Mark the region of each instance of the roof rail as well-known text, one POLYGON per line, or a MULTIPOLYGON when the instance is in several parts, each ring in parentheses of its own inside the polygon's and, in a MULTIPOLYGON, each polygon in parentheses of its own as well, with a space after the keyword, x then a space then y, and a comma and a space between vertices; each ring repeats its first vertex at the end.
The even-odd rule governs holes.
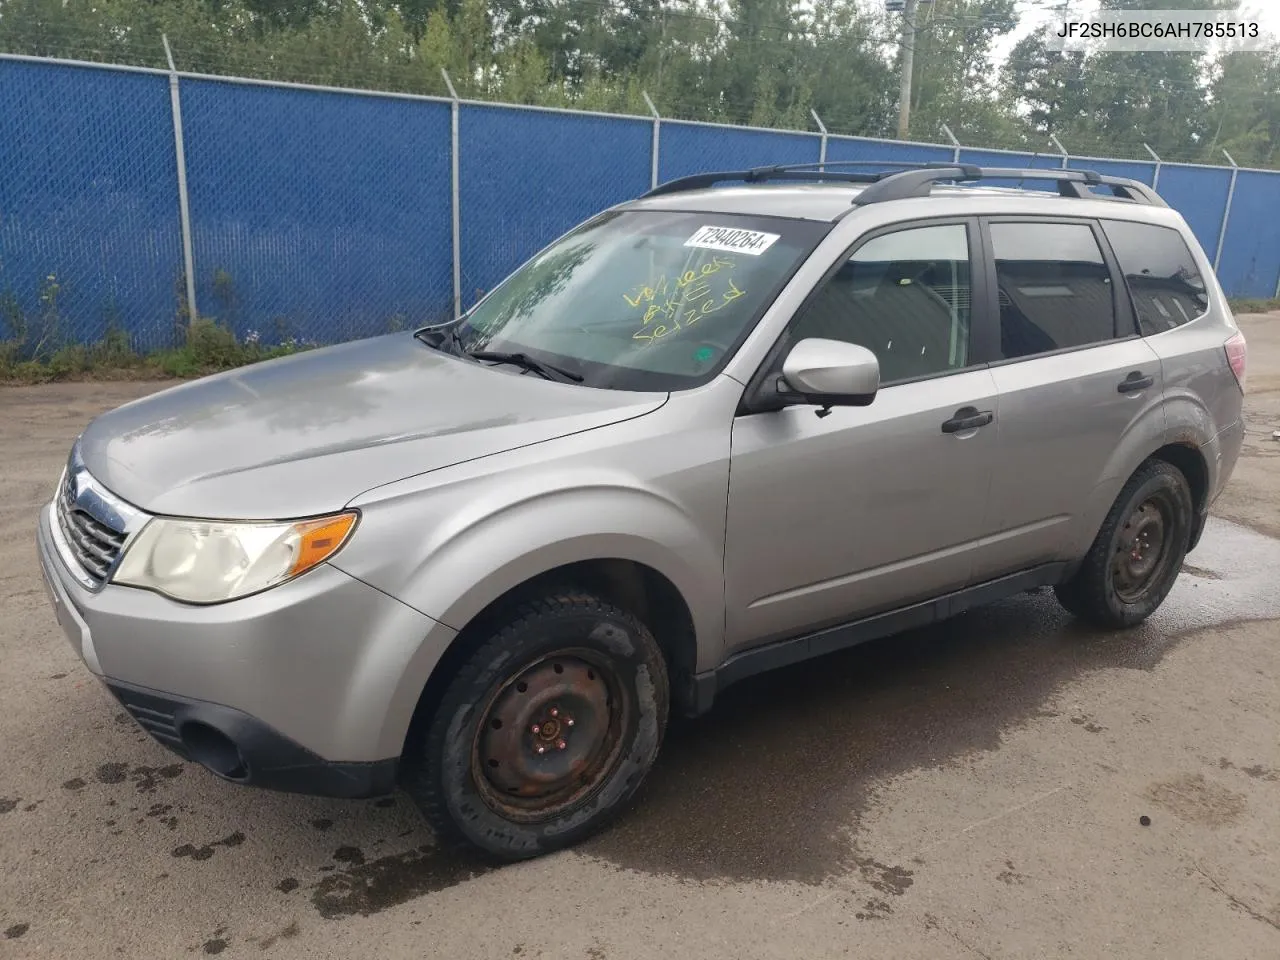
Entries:
POLYGON ((710 187, 722 182, 737 181, 748 183, 758 183, 768 181, 832 181, 870 184, 877 181, 881 175, 840 171, 828 171, 817 169, 818 165, 805 164, 794 167, 786 166, 768 166, 739 171, 725 171, 696 174, 683 177, 661 184, 641 196, 652 197, 710 187))
POLYGON ((768 181, 818 181, 843 182, 869 185, 853 201, 857 205, 928 196, 934 182, 975 182, 986 179, 1055 180, 1059 194, 1065 197, 1104 199, 1091 190, 1096 186, 1110 187, 1113 198, 1150 205, 1167 206, 1166 202, 1148 185, 1132 179, 1103 175, 1091 170, 981 167, 972 164, 943 162, 912 162, 869 160, 851 160, 756 167, 745 170, 712 172, 690 175, 666 182, 642 195, 646 198, 711 187, 722 182, 762 183, 768 181), (880 172, 856 172, 829 168, 850 166, 887 167, 894 169, 880 172))
POLYGON ((953 163, 862 160, 847 160, 810 163, 765 166, 735 171, 720 171, 689 175, 661 184, 641 196, 651 197, 710 187, 722 182, 737 181, 748 183, 762 183, 768 181, 823 181, 871 184, 895 175, 903 169, 953 169, 957 166, 953 163), (889 167, 895 169, 873 173, 866 173, 829 169, 834 167, 889 167))
POLYGON ((1113 198, 1150 205, 1167 206, 1166 202, 1146 184, 1127 178, 1103 175, 1091 170, 1067 169, 997 168, 956 165, 948 172, 945 167, 909 170, 882 178, 859 194, 854 200, 856 206, 907 198, 929 196, 933 183, 944 180, 971 182, 986 179, 1055 180, 1059 194, 1065 197, 1102 199, 1091 190, 1096 186, 1109 186, 1113 198), (957 171, 963 171, 965 175, 956 176, 957 171))

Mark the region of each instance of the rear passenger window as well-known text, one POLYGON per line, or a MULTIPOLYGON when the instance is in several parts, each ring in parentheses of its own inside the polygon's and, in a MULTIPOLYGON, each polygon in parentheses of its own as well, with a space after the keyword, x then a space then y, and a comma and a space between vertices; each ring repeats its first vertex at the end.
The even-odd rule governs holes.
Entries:
POLYGON ((1204 281, 1182 236, 1174 229, 1150 224, 1103 220, 1102 224, 1128 286, 1143 335, 1150 335, 1177 327, 1203 314, 1208 308, 1208 297, 1204 281))
POLYGON ((859 247, 792 323, 791 339, 826 338, 862 345, 874 352, 879 360, 882 384, 940 374, 967 366, 971 291, 967 228, 960 223, 906 229, 877 236, 859 247))
POLYGON ((999 297, 1002 357, 1009 359, 1108 341, 1115 335, 1115 316, 1110 274, 1091 228, 1083 223, 1020 223, 990 223, 999 297))

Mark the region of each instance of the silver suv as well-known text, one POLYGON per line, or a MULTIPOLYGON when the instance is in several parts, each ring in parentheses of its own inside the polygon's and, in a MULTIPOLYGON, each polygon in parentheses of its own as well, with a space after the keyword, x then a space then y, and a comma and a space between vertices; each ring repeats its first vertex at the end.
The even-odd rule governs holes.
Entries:
POLYGON ((55 497, 39 516, 39 556, 58 619, 82 659, 155 740, 229 781, 348 798, 406 789, 445 842, 465 842, 499 859, 521 859, 568 845, 597 829, 633 795, 655 760, 672 709, 691 716, 710 710, 717 692, 743 677, 947 617, 976 604, 1050 584, 1068 611, 1104 628, 1129 628, 1164 600, 1239 456, 1246 348, 1208 260, 1184 220, 1143 184, 1084 171, 930 166, 876 173, 832 166, 768 168, 684 178, 595 216, 533 257, 456 322, 312 351, 171 388, 100 416, 76 442, 55 497), (964 185, 991 179, 1024 180, 1051 190, 964 185))

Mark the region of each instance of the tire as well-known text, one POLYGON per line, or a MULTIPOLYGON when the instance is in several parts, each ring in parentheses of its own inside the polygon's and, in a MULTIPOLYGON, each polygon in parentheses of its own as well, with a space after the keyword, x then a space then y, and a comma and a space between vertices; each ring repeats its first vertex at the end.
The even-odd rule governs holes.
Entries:
POLYGON ((1054 588, 1059 601, 1069 612, 1093 625, 1109 629, 1123 629, 1139 624, 1157 609, 1169 593, 1179 573, 1186 554, 1193 525, 1194 506, 1190 486, 1181 471, 1164 461, 1147 460, 1125 484, 1077 572, 1065 583, 1054 588))
POLYGON ((524 603, 465 660, 448 683, 422 738, 406 757, 406 789, 446 845, 467 845, 500 862, 527 859, 575 844, 608 823, 632 797, 655 760, 665 732, 669 709, 669 687, 665 659, 647 627, 627 611, 585 592, 565 590, 524 603))

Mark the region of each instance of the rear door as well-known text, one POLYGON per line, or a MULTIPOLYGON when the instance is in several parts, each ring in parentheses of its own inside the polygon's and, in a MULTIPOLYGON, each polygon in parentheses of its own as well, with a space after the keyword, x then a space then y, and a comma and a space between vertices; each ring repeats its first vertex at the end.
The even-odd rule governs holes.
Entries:
POLYGON ((998 456, 992 480, 991 508, 996 534, 978 557, 975 579, 982 580, 1049 561, 1070 558, 1093 534, 1083 530, 1082 518, 1096 491, 1104 497, 1117 480, 1111 457, 1123 438, 1135 430, 1152 430, 1153 448, 1160 445, 1162 374, 1159 358, 1140 335, 1128 296, 1098 223, 1086 219, 989 217, 983 220, 984 243, 990 253, 989 274, 998 299, 998 326, 985 346, 998 393, 998 456))

